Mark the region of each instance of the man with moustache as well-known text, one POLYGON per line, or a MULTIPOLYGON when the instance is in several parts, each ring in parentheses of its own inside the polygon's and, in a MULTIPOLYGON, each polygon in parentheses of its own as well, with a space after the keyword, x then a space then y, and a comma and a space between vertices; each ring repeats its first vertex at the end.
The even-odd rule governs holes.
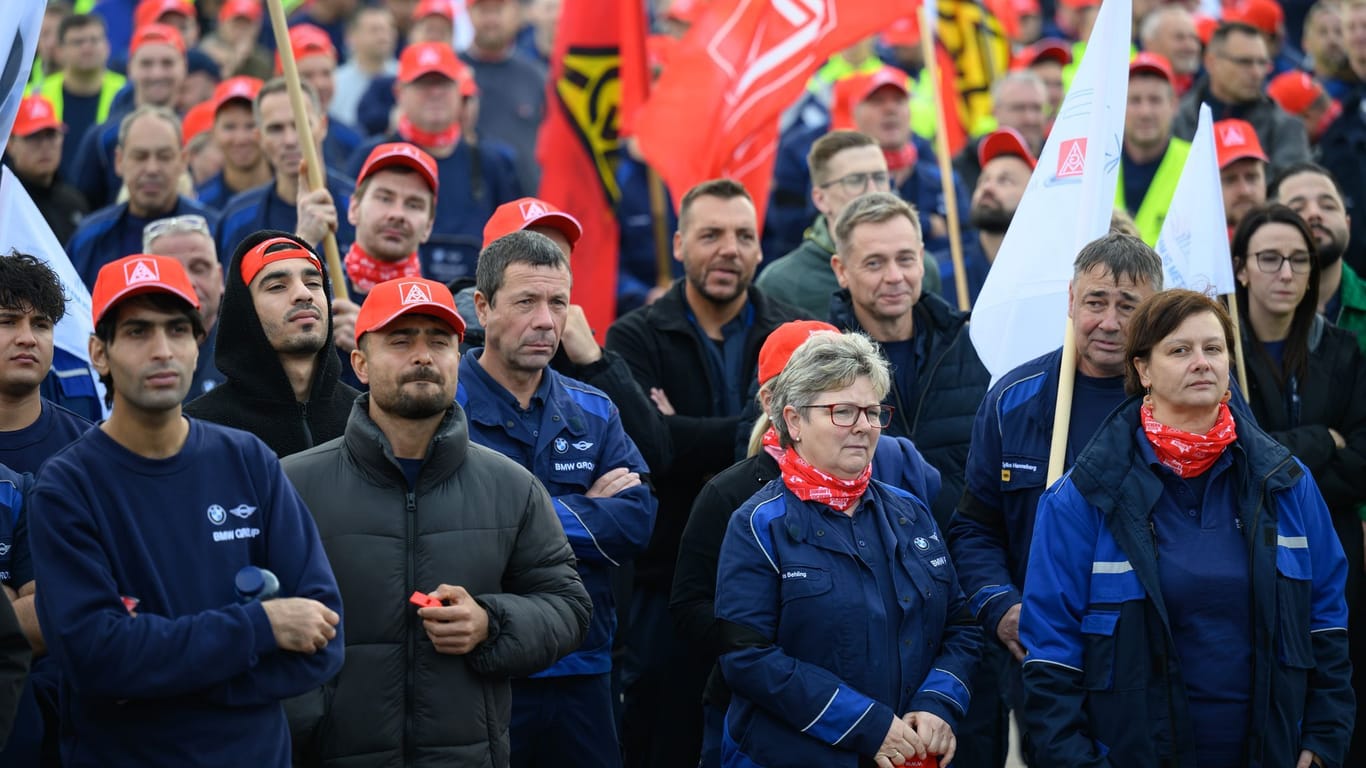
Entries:
POLYGON ((151 221, 171 216, 198 214, 213 222, 214 214, 178 192, 178 183, 186 168, 186 157, 182 147, 180 121, 168 110, 155 106, 141 106, 123 118, 118 131, 118 145, 114 157, 115 166, 129 192, 128 201, 107 206, 85 217, 65 248, 77 273, 88 288, 93 286, 98 272, 106 264, 129 254, 141 252, 143 228, 151 221))
POLYGON ((978 145, 978 156, 981 170, 972 197, 968 217, 969 223, 978 232, 978 241, 988 265, 993 263, 1015 214, 1036 163, 1023 137, 1012 128, 1002 128, 982 138, 978 145))
POLYGON ((766 335, 782 323, 803 317, 800 311, 778 301, 751 284, 761 256, 755 208, 747 189, 731 179, 706 180, 687 192, 681 200, 678 230, 673 239, 674 258, 683 263, 685 275, 657 300, 618 319, 607 332, 607 348, 625 358, 641 388, 652 396, 665 416, 674 459, 668 467, 651 467, 660 504, 650 544, 638 559, 626 646, 631 649, 630 665, 622 672, 627 681, 623 740, 628 762, 636 760, 653 765, 694 765, 700 750, 701 718, 700 693, 709 669, 684 653, 673 630, 668 605, 679 541, 694 498, 708 478, 732 463, 741 415, 755 384, 758 352, 766 335))
POLYGON ((1366 353, 1366 282, 1343 258, 1349 249, 1350 223, 1340 188, 1330 170, 1313 163, 1303 163, 1288 167, 1270 186, 1268 192, 1270 198, 1295 210, 1306 222, 1315 236, 1319 254, 1319 312, 1332 323, 1356 332, 1359 345, 1366 353))
POLYGON ((1129 64, 1129 80, 1120 171, 1116 191, 1115 207, 1124 209, 1132 216, 1140 237, 1151 246, 1155 246, 1190 149, 1190 143, 1172 136, 1171 127, 1177 103, 1174 87, 1175 76, 1168 61, 1159 54, 1143 52, 1136 55, 1129 64))
POLYGON ((456 399, 460 376, 459 345, 464 326, 447 287, 423 278, 400 278, 375 285, 360 309, 351 364, 370 392, 356 400, 343 436, 286 460, 286 474, 315 515, 327 557, 337 571, 349 619, 346 664, 338 678, 314 693, 322 714, 315 743, 303 740, 305 762, 356 766, 439 765, 467 768, 508 765, 512 679, 542 670, 581 645, 589 624, 591 602, 574 567, 575 557, 547 492, 527 469, 471 439, 471 421, 456 399))
POLYGON ((341 435, 357 392, 340 380, 341 362, 332 345, 333 330, 331 283, 319 259, 303 240, 284 231, 265 230, 251 234, 240 243, 230 265, 218 323, 216 355, 217 367, 228 380, 185 406, 187 415, 250 432, 264 441, 279 457, 287 456, 341 435))

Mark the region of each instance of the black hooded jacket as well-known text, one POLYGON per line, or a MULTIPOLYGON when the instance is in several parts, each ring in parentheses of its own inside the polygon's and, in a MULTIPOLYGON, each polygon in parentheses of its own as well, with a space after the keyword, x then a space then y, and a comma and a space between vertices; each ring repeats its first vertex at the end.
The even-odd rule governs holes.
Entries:
POLYGON ((250 432, 263 441, 282 458, 343 435, 357 391, 340 380, 341 363, 332 344, 331 302, 333 293, 326 269, 322 272, 328 303, 326 310, 328 343, 319 351, 311 393, 307 402, 296 402, 293 388, 265 334, 248 289, 241 277, 241 262, 246 252, 262 241, 276 236, 295 237, 283 231, 261 230, 240 241, 225 277, 226 286, 217 324, 216 364, 228 380, 184 407, 186 415, 250 432))

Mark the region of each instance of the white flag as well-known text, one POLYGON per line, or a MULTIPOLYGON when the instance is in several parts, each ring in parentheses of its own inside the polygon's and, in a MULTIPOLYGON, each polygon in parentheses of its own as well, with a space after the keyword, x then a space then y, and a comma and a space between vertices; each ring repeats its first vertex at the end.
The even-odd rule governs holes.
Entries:
POLYGON ((969 334, 980 358, 995 379, 1015 367, 1060 346, 1067 315, 1067 288, 1076 254, 1084 245, 1108 232, 1122 151, 1122 140, 1127 94, 1132 0, 1109 0, 1102 4, 1086 50, 1001 247, 973 309, 969 334))
POLYGON ((45 2, 15 3, 21 7, 15 8, 9 3, 5 4, 5 13, 0 14, 0 151, 6 145, 32 68, 45 9, 45 2))
POLYGON ((1164 262, 1164 288, 1184 288, 1216 295, 1231 294, 1235 288, 1220 178, 1212 125, 1212 114, 1207 104, 1200 107, 1198 127, 1156 245, 1156 250, 1164 262))

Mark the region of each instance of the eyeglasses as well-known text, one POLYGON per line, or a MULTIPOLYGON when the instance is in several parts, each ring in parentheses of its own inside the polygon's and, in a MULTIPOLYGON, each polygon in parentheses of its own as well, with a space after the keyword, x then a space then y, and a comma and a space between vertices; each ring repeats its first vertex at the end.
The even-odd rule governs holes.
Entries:
POLYGON ((1224 54, 1218 54, 1219 57, 1241 68, 1255 68, 1259 70, 1264 70, 1269 68, 1271 63, 1269 58, 1245 56, 1237 57, 1224 54))
POLYGON ((827 410, 833 425, 840 427, 853 427, 857 422, 861 414, 866 416, 868 423, 875 428, 882 429, 889 426, 895 409, 891 406, 885 405, 875 405, 863 407, 850 403, 835 403, 831 404, 817 404, 802 406, 804 408, 818 408, 827 410))
POLYGON ((1279 273, 1285 263, 1289 262, 1292 273, 1297 274, 1308 274, 1311 270, 1311 257, 1307 251, 1298 251, 1286 256, 1274 251, 1262 251, 1253 256, 1261 272, 1271 274, 1279 273))
POLYGON ((150 252, 152 243, 160 236, 179 233, 196 232, 212 238, 208 223, 204 216, 196 214, 185 214, 156 220, 145 225, 143 232, 143 252, 150 252))
POLYGON ((822 189, 830 187, 839 183, 847 193, 857 193, 865 191, 870 183, 875 191, 885 191, 890 189, 890 176, 888 172, 882 171, 867 173, 863 172, 848 174, 828 182, 817 185, 822 189))

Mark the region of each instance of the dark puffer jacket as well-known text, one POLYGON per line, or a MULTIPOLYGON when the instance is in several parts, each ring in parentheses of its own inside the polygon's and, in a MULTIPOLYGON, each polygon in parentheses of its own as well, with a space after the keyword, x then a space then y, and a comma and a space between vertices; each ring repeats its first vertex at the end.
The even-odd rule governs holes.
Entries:
POLYGON ((315 517, 345 605, 346 663, 323 693, 323 718, 308 763, 349 768, 404 765, 455 768, 509 765, 510 678, 543 669, 579 646, 587 630, 592 605, 574 566, 574 556, 544 489, 531 473, 496 452, 470 442, 465 412, 455 404, 437 430, 412 491, 387 439, 368 414, 369 395, 358 399, 343 437, 285 460, 284 470, 315 517), (464 587, 488 613, 488 639, 464 656, 437 653, 408 598, 414 591, 431 592, 443 583, 464 587))
MULTIPOLYGON (((923 369, 917 372, 912 392, 899 392, 894 383, 886 401, 896 409, 886 434, 910 438, 927 461, 940 471, 944 486, 930 506, 940 528, 945 530, 965 486, 965 471, 976 412, 988 389, 990 376, 980 360, 968 336, 968 315, 955 310, 937 296, 923 292, 913 309, 915 334, 929 334, 924 347, 923 369)), ((844 331, 865 332, 855 316, 849 292, 843 289, 832 299, 830 322, 844 331)))
POLYGON ((331 342, 333 331, 331 315, 332 288, 326 269, 322 270, 327 303, 327 342, 318 353, 311 394, 307 402, 298 402, 285 371, 267 339, 246 284, 241 279, 241 262, 246 252, 263 240, 279 236, 294 237, 283 231, 263 230, 241 240, 225 276, 225 291, 216 328, 216 365, 228 380, 185 406, 186 415, 250 432, 266 443, 281 459, 342 435, 357 391, 339 380, 342 364, 331 342))

